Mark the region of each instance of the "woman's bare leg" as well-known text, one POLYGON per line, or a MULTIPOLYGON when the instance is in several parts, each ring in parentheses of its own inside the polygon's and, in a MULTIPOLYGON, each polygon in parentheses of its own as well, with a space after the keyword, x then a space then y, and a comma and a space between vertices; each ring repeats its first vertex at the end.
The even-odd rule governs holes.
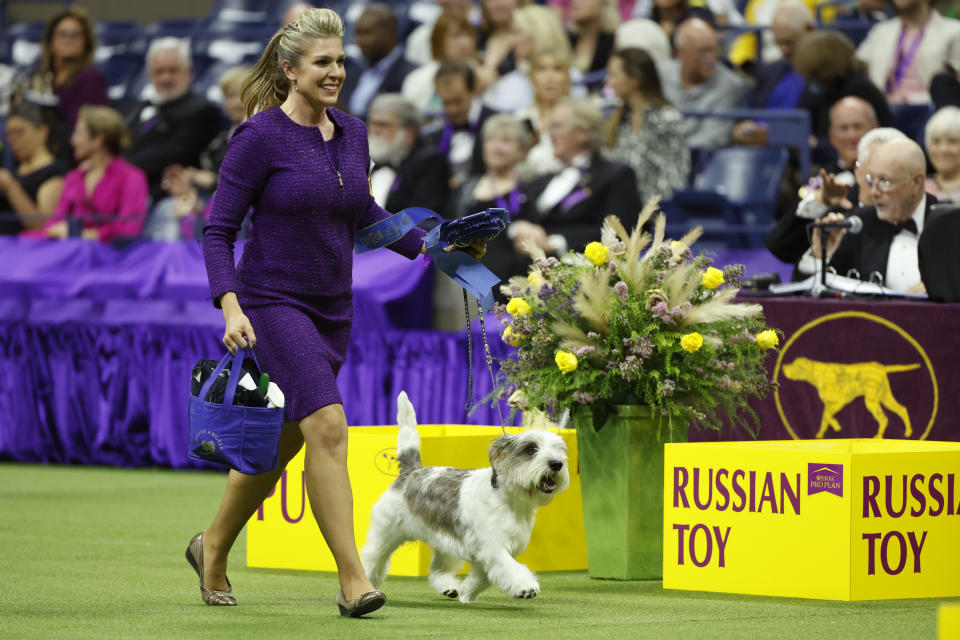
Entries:
POLYGON ((298 423, 284 423, 279 446, 278 465, 273 471, 256 475, 246 475, 233 470, 229 471, 227 487, 216 516, 203 535, 204 587, 208 589, 226 590, 227 557, 237 537, 249 519, 275 486, 288 462, 294 457, 303 445, 303 438, 298 423))
POLYGON ((342 405, 335 404, 324 407, 301 420, 300 425, 306 449, 305 456, 306 487, 313 514, 337 564, 341 589, 346 599, 351 600, 374 588, 365 575, 356 545, 353 522, 353 497, 347 469, 347 424, 342 405))

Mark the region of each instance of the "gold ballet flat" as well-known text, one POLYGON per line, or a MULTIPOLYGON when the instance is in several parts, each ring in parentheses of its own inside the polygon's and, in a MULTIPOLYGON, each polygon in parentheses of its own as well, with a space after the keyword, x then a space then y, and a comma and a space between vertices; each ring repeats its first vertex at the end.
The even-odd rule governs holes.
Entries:
POLYGON ((382 607, 386 601, 386 595, 377 590, 369 591, 354 599, 347 601, 344 596, 342 590, 338 592, 336 600, 341 616, 354 618, 362 616, 372 612, 382 607))
POLYGON ((185 554, 187 560, 194 569, 199 577, 201 594, 203 602, 210 606, 237 606, 237 602, 232 593, 232 586, 227 578, 228 589, 224 590, 216 590, 203 588, 203 558, 202 541, 203 531, 193 537, 190 541, 185 554))

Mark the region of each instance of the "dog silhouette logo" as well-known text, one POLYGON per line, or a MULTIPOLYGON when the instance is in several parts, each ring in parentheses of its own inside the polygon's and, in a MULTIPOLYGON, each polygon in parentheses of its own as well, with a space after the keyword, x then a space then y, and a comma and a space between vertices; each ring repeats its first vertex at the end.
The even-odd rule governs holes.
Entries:
POLYGON ((779 417, 790 436, 795 439, 828 437, 828 433, 836 433, 843 437, 907 438, 926 439, 937 417, 939 402, 939 388, 933 364, 921 344, 899 325, 875 314, 857 311, 841 311, 820 316, 804 324, 789 336, 778 355, 773 371, 774 390, 773 397, 779 417), (838 336, 857 336, 857 340, 844 340, 842 349, 836 349, 838 336))
POLYGON ((888 365, 878 362, 864 362, 848 364, 815 361, 801 356, 783 367, 784 374, 788 379, 805 381, 815 387, 824 407, 817 438, 823 438, 828 426, 838 433, 843 428, 834 416, 849 403, 862 396, 867 409, 880 425, 875 437, 883 438, 889 422, 884 407, 900 417, 904 424, 904 437, 911 437, 913 430, 907 409, 894 398, 890 385, 888 374, 919 369, 921 364, 888 365))

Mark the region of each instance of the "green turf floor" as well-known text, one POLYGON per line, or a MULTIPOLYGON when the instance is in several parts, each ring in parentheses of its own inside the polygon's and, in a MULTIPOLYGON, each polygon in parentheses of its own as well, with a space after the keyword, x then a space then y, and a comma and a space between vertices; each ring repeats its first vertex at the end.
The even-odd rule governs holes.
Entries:
POLYGON ((541 573, 541 595, 530 601, 512 600, 493 588, 484 592, 477 603, 466 606, 438 595, 421 578, 387 578, 388 606, 366 619, 340 619, 333 601, 338 588, 334 574, 246 569, 243 535, 233 553, 229 572, 240 607, 214 609, 201 604, 196 577, 182 556, 188 540, 209 521, 218 503, 225 479, 221 474, 0 464, 0 639, 11 638, 390 638, 554 638, 684 638, 771 638, 935 639, 937 599, 850 603, 666 591, 656 582, 593 581, 583 572, 541 573))

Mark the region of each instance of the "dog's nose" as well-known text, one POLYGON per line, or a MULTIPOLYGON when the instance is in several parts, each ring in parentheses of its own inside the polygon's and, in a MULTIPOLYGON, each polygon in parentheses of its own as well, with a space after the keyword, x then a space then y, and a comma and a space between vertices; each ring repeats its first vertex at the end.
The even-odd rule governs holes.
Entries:
POLYGON ((563 462, 559 460, 551 460, 548 464, 551 470, 556 471, 560 471, 563 467, 563 462))

